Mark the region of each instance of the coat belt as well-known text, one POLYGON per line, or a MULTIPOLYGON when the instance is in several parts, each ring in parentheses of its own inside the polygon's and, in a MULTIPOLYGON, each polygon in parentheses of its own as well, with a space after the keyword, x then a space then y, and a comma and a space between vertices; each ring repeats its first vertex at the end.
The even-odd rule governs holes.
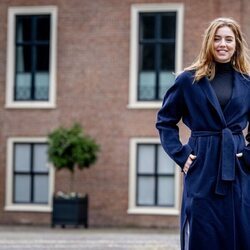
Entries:
POLYGON ((226 127, 220 131, 192 131, 191 136, 195 137, 206 136, 221 136, 221 151, 220 162, 217 177, 216 185, 215 189, 215 193, 221 195, 226 195, 229 183, 235 180, 235 166, 236 148, 234 142, 233 135, 243 134, 242 133, 242 131, 233 131, 226 127))

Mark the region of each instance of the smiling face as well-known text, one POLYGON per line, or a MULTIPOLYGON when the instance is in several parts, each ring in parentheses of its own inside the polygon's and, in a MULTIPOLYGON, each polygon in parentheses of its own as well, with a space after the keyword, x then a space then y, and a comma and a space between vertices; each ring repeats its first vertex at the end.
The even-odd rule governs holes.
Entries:
POLYGON ((214 39, 213 45, 214 57, 215 61, 222 63, 230 62, 231 59, 235 51, 236 47, 236 46, 235 36, 231 28, 227 26, 223 26, 223 27, 218 28, 215 34, 214 39))

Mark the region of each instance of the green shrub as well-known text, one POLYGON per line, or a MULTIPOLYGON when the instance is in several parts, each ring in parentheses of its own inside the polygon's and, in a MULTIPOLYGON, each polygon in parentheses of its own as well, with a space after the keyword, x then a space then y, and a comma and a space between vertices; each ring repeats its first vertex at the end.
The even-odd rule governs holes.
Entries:
POLYGON ((99 150, 99 147, 93 139, 86 135, 84 135, 83 131, 80 125, 76 123, 72 127, 68 129, 66 128, 60 127, 51 132, 48 137, 49 139, 49 144, 48 151, 49 161, 53 163, 54 167, 59 170, 65 168, 74 173, 74 170, 77 166, 79 169, 88 168, 90 165, 94 164, 97 159, 97 154, 99 150))
POLYGON ((57 170, 64 169, 68 169, 72 174, 72 183, 73 181, 73 175, 75 168, 79 168, 81 170, 88 167, 96 162, 97 158, 97 154, 100 148, 98 144, 90 137, 84 134, 80 124, 76 123, 70 128, 60 127, 51 132, 48 136, 48 156, 49 160, 54 166, 57 170))

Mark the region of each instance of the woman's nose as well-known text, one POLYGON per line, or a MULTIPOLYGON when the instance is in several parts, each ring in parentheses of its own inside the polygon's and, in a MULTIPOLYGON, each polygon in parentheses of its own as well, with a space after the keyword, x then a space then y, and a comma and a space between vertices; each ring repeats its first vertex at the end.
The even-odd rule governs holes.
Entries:
POLYGON ((220 45, 221 46, 225 46, 226 44, 225 39, 221 39, 219 46, 220 45))

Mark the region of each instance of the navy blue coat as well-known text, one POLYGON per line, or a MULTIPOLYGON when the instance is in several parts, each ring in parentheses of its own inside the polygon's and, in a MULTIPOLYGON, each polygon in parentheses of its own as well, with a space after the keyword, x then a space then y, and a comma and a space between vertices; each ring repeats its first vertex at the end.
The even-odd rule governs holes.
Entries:
POLYGON ((167 92, 164 98, 162 107, 158 113, 156 126, 159 131, 162 146, 171 158, 182 168, 191 153, 197 156, 190 166, 188 173, 184 177, 184 183, 181 216, 181 245, 184 250, 183 231, 187 219, 190 227, 189 250, 250 250, 250 146, 246 145, 245 139, 242 133, 250 119, 250 80, 248 76, 244 76, 234 71, 234 84, 231 98, 223 111, 215 93, 206 76, 194 84, 194 73, 190 71, 185 71, 176 78, 175 84, 167 92), (179 130, 177 124, 181 120, 192 132, 187 144, 183 145, 179 139, 179 130), (235 154, 243 152, 243 157, 238 158, 235 154))

